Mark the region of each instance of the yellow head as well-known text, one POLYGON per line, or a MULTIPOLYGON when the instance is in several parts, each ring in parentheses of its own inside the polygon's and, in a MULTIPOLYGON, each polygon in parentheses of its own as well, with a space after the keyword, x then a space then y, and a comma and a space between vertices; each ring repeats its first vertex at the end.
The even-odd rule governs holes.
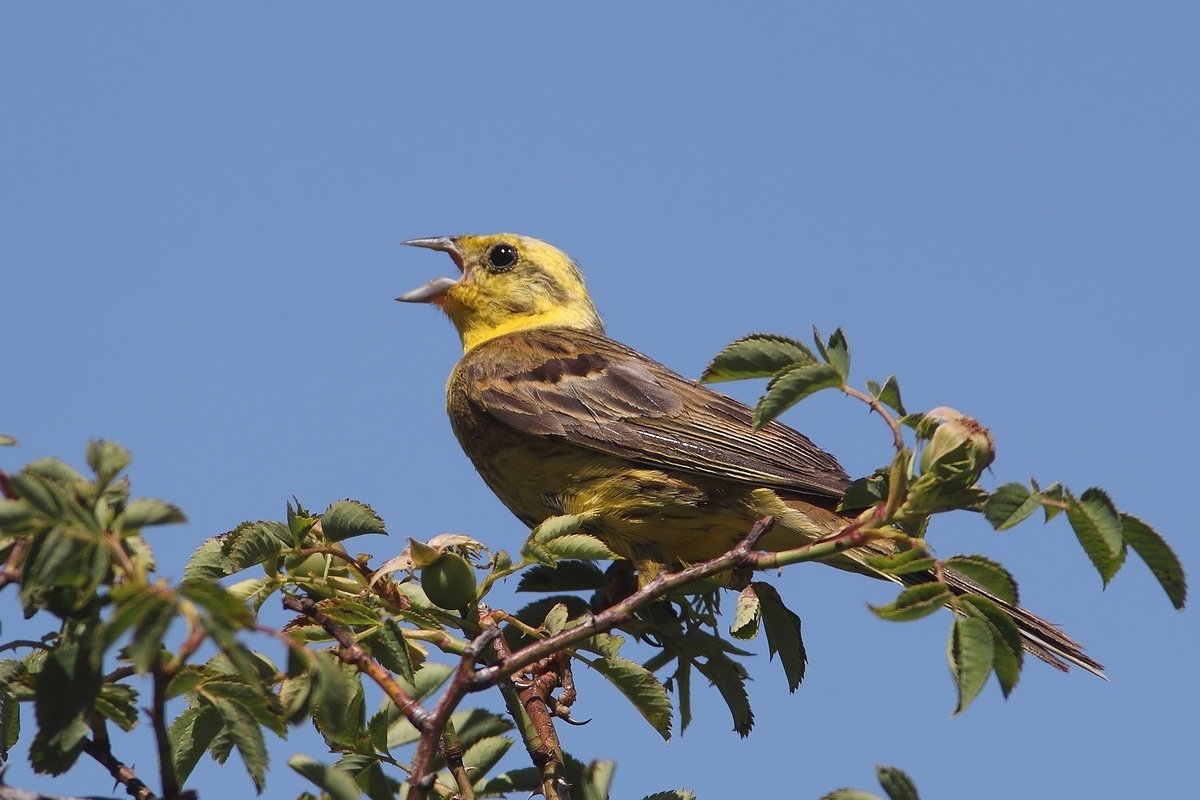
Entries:
POLYGON ((443 309, 453 322, 467 351, 490 339, 506 334, 538 327, 565 327, 603 333, 603 326, 588 294, 579 268, 565 253, 546 243, 529 237, 506 233, 480 236, 470 235, 409 240, 405 244, 447 252, 462 272, 460 279, 438 278, 395 299, 402 301, 432 303, 443 309))

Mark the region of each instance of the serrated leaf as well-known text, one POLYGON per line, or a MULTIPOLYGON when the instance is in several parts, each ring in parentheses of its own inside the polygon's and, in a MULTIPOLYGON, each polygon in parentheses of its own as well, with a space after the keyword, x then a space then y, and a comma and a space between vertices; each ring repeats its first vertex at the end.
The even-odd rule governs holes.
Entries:
POLYGON ((531 537, 534 541, 545 544, 559 537, 578 532, 583 522, 583 517, 579 515, 568 515, 551 516, 543 521, 531 532, 531 537))
POLYGON ((168 741, 170 742, 175 771, 180 784, 184 784, 194 769, 200 757, 209 747, 224 725, 220 713, 211 705, 188 707, 173 720, 168 730, 168 741))
POLYGON ((889 800, 920 800, 915 784, 907 774, 897 768, 879 765, 876 769, 877 777, 882 787, 888 796, 889 800))
POLYGON ((666 741, 670 740, 672 716, 671 703, 665 689, 654 675, 639 664, 618 656, 597 658, 589 663, 623 694, 666 741))
MULTIPOLYGON (((1065 499, 1066 492, 1061 483, 1056 482, 1040 492, 1045 499, 1063 503, 1065 499)), ((1056 505, 1048 504, 1044 504, 1043 507, 1045 518, 1045 522, 1049 522, 1057 516, 1063 509, 1056 505)))
POLYGON ((1066 514, 1079 542, 1101 576, 1105 587, 1119 569, 1125 558, 1125 541, 1122 535, 1120 519, 1114 505, 1103 490, 1094 487, 1087 489, 1077 500, 1071 493, 1066 496, 1067 505, 1066 514))
POLYGON ((1040 492, 1033 492, 1018 483, 1009 483, 1001 486, 992 492, 984 504, 982 511, 985 517, 996 530, 1005 530, 1013 527, 1031 515, 1040 507, 1043 496, 1040 492))
POLYGON ((758 634, 761 607, 758 596, 753 585, 741 589, 735 609, 734 619, 730 627, 730 634, 736 638, 743 640, 753 640, 758 634))
POLYGON ((978 695, 992 670, 994 657, 994 646, 988 622, 971 616, 956 617, 952 628, 947 651, 949 665, 958 691, 958 701, 954 714, 962 713, 978 695))
POLYGON ((1187 590, 1185 573, 1180 560, 1160 534, 1140 518, 1126 513, 1120 513, 1121 530, 1123 537, 1150 569, 1168 596, 1173 606, 1181 610, 1185 606, 1187 590))
POLYGON ((473 708, 457 712, 450 718, 461 744, 467 748, 481 739, 500 735, 512 730, 516 727, 511 720, 482 708, 473 708))
POLYGON ((581 560, 610 560, 617 557, 599 538, 586 534, 567 534, 555 538, 546 543, 546 549, 558 558, 581 560))
POLYGON ((645 796, 642 800, 697 800, 696 795, 692 792, 686 789, 678 789, 653 793, 655 794, 645 796))
POLYGON ((1019 602, 1017 586, 1010 573, 1000 564, 981 555, 971 555, 969 556, 954 556, 944 562, 944 567, 963 576, 982 587, 1005 603, 1014 606, 1019 602))
POLYGON ((121 518, 122 526, 125 530, 138 529, 151 526, 186 522, 186 517, 180 508, 172 504, 152 498, 137 498, 128 503, 121 518))
POLYGON ((415 680, 413 667, 408 648, 400 628, 392 617, 383 621, 379 628, 363 639, 363 643, 367 645, 375 659, 391 672, 400 676, 411 685, 415 680))
POLYGON ((14 695, 7 691, 0 683, 0 761, 7 761, 11 750, 18 740, 20 733, 20 716, 19 703, 14 695))
POLYGON ((16 525, 32 516, 34 512, 33 508, 20 500, 8 499, 0 499, 0 531, 7 526, 16 525))
POLYGON ((604 573, 599 567, 589 561, 561 560, 553 566, 537 565, 522 572, 516 590, 518 592, 544 592, 591 591, 604 587, 604 573))
POLYGON ((804 364, 778 373, 768 385, 766 392, 756 405, 753 415, 753 428, 759 430, 786 410, 808 396, 822 389, 838 387, 844 384, 842 376, 834 367, 826 364, 804 364))
POLYGON ((542 624, 542 628, 550 635, 554 635, 562 631, 565 627, 569 617, 569 613, 566 605, 562 603, 556 603, 547 614, 542 624))
POLYGON ((949 602, 953 596, 948 587, 940 583, 932 582, 917 585, 904 590, 893 603, 880 606, 869 605, 870 610, 881 618, 890 621, 908 621, 921 618, 933 613, 949 602))
POLYGON ((778 653, 784 670, 790 692, 794 693, 802 681, 805 673, 807 656, 802 638, 800 617, 788 608, 783 602, 777 590, 769 584, 761 582, 753 583, 760 599, 762 620, 767 638, 769 654, 772 658, 778 653))
POLYGON ((154 667, 162 650, 164 638, 177 610, 173 597, 159 596, 154 604, 138 623, 134 631, 132 639, 126 650, 130 661, 140 675, 148 674, 154 667))
POLYGON ((321 525, 326 541, 335 542, 357 536, 369 534, 386 534, 384 523, 377 513, 369 506, 358 501, 344 499, 331 504, 321 517, 321 525))
POLYGON ((39 512, 53 519, 61 519, 65 513, 65 508, 70 502, 62 488, 57 484, 30 472, 28 466, 24 471, 8 476, 9 484, 17 496, 39 512))
POLYGON ((867 565, 887 575, 900 575, 927 572, 936 565, 936 559, 931 556, 924 550, 915 547, 908 550, 901 551, 889 555, 867 556, 864 560, 867 565))
POLYGON ((836 790, 823 796, 819 800, 881 800, 878 795, 856 789, 846 788, 836 790))
POLYGON ((822 357, 827 363, 835 369, 843 381, 848 377, 849 373, 850 360, 848 344, 844 334, 840 327, 831 334, 827 343, 822 343, 818 329, 814 326, 813 330, 815 342, 822 357))
POLYGON ((882 387, 873 393, 878 400, 892 409, 902 416, 907 414, 902 402, 898 382, 895 375, 889 375, 882 387))
POLYGON ((223 540, 219 537, 211 537, 203 542, 191 556, 184 570, 183 580, 200 582, 213 581, 231 574, 232 567, 224 551, 223 540))
POLYGON ((752 334, 735 341, 722 350, 705 369, 700 379, 701 383, 712 383, 753 378, 770 377, 780 370, 797 364, 816 363, 816 357, 810 349, 794 339, 768 334, 752 334))
POLYGON ((331 800, 361 800, 361 791, 350 774, 335 767, 324 764, 304 755, 297 754, 290 757, 287 762, 292 769, 328 794, 331 800))
POLYGON ((513 745, 513 740, 505 736, 493 736, 483 738, 471 745, 467 746, 463 756, 463 764, 479 786, 487 781, 483 778, 494 767, 513 745))
POLYGON ((132 459, 128 451, 116 442, 105 440, 93 440, 87 446, 86 457, 88 465, 96 474, 99 481, 102 485, 110 482, 123 470, 128 466, 132 459))
POLYGON ((888 485, 888 470, 878 470, 870 475, 854 480, 845 491, 838 505, 838 510, 847 510, 864 509, 883 502, 887 499, 888 485))
POLYGON ((754 717, 745 686, 748 677, 743 666, 721 651, 715 651, 710 653, 706 661, 694 661, 694 666, 702 674, 717 688, 731 713, 735 731, 742 737, 748 736, 753 727, 754 717))
POLYGON ((285 548, 290 546, 291 533, 283 523, 271 521, 261 521, 241 524, 228 534, 223 541, 223 551, 228 557, 235 572, 239 571, 249 566, 260 563, 268 558, 280 555, 285 548))
POLYGON ((965 595, 957 599, 957 606, 966 613, 974 614, 990 623, 994 647, 993 668, 1005 699, 1009 696, 1019 680, 1024 660, 1023 648, 1020 631, 1009 613, 989 599, 978 595, 965 595))

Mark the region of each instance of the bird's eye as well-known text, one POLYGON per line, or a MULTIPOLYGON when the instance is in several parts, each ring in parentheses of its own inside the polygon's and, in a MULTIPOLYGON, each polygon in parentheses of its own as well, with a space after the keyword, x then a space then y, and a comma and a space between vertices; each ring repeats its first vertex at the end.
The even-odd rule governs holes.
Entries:
POLYGON ((488 259, 493 271, 502 272, 512 268, 518 258, 518 252, 516 248, 509 244, 497 244, 491 248, 488 254, 488 259))

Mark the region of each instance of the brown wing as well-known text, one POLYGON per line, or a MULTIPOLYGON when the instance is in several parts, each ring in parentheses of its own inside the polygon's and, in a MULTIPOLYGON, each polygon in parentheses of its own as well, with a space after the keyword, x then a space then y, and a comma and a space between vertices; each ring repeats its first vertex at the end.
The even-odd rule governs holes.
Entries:
POLYGON ((840 497, 850 480, 836 460, 797 431, 775 422, 754 433, 751 409, 740 402, 687 379, 631 349, 601 336, 576 330, 547 328, 499 337, 475 348, 460 364, 451 382, 458 381, 475 411, 520 433, 558 439, 652 467, 667 468, 810 494, 840 497))

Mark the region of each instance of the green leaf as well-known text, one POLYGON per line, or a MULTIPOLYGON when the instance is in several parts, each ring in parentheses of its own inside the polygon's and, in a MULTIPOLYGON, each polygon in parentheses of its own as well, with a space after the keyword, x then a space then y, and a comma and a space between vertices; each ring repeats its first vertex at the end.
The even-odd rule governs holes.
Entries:
POLYGON ((931 556, 924 550, 916 547, 888 555, 868 556, 863 559, 867 565, 887 575, 899 575, 929 572, 936 564, 936 559, 931 556))
POLYGON ((895 375, 889 375, 882 387, 873 393, 878 400, 892 409, 902 416, 907 414, 902 402, 898 382, 895 375))
POLYGON ((829 365, 833 367, 844 383, 849 374, 850 359, 848 344, 844 334, 840 327, 836 329, 825 344, 822 343, 819 331, 814 325, 813 331, 816 344, 821 355, 829 365))
POLYGON ((87 462, 96 475, 101 485, 107 485, 122 471, 128 466, 132 459, 130 454, 122 446, 115 442, 104 440, 94 440, 88 443, 86 454, 87 462))
POLYGON ((878 796, 858 789, 845 788, 836 790, 823 796, 820 800, 882 800, 878 796))
POLYGON ((980 595, 965 595, 957 599, 956 604, 964 613, 972 614, 987 621, 991 627, 994 648, 993 667, 1005 699, 1009 696, 1019 680, 1024 658, 1021 634, 1015 622, 1008 612, 991 600, 980 595))
MULTIPOLYGON (((1056 482, 1040 492, 1045 499, 1060 502, 1065 501, 1066 491, 1060 483, 1056 482)), ((1044 504, 1043 507, 1045 518, 1045 522, 1049 522, 1064 510, 1055 505, 1048 504, 1044 504)))
POLYGON ((55 520, 63 518, 66 508, 71 502, 62 488, 54 482, 32 473, 26 467, 24 471, 8 476, 10 486, 16 495, 42 514, 55 520))
POLYGON ((183 581, 210 582, 222 578, 232 573, 232 568, 228 558, 224 552, 224 543, 222 537, 212 537, 205 540, 191 556, 184 570, 183 581))
POLYGON ((879 765, 876 769, 877 777, 888 796, 889 800, 920 800, 915 784, 907 774, 897 768, 879 765))
POLYGON ((361 792, 354 779, 350 774, 332 766, 324 764, 304 755, 297 754, 290 757, 287 762, 291 768, 328 794, 331 800, 360 800, 361 792))
POLYGON ((953 596, 948 587, 940 583, 932 582, 917 585, 904 590, 893 603, 881 606, 869 605, 870 610, 882 619, 893 621, 908 621, 921 618, 933 613, 949 602, 953 596))
POLYGON ((624 695, 664 739, 670 741, 672 713, 671 703, 664 687, 653 674, 640 665, 621 657, 600 657, 589 663, 624 695))
POLYGON ((482 708, 473 708, 457 712, 450 718, 463 746, 468 747, 483 739, 503 734, 514 729, 515 726, 511 720, 482 708))
POLYGON ((235 572, 239 571, 249 566, 260 563, 268 558, 280 555, 284 548, 290 547, 290 532, 284 523, 269 521, 243 523, 229 533, 223 541, 223 551, 228 557, 235 572))
POLYGON ((34 511, 28 504, 20 500, 8 499, 0 499, 0 530, 7 526, 12 526, 24 521, 33 515, 34 511))
POLYGON ((386 618, 378 629, 362 640, 367 645, 373 657, 391 672, 398 675, 411 685, 415 680, 413 667, 408 648, 400 628, 393 618, 386 618))
POLYGON ((602 588, 605 582, 603 570, 591 562, 572 560, 561 560, 553 566, 537 565, 526 570, 522 573, 516 589, 517 592, 543 592, 592 591, 602 588))
POLYGON ((733 622, 730 628, 730 634, 739 640, 752 640, 757 636, 761 609, 759 599, 753 584, 741 590, 737 603, 733 622))
POLYGON ((181 785, 185 783, 197 764, 200 757, 209 747, 224 725, 220 714, 212 705, 206 705, 188 707, 172 722, 168 730, 168 735, 176 774, 181 785))
POLYGON ((745 379, 770 377, 780 370, 794 365, 816 363, 816 358, 812 351, 800 342, 786 337, 767 334, 752 334, 735 341, 719 353, 706 368, 700 379, 701 383, 711 383, 745 379))
POLYGON ((864 509, 882 503, 887 499, 888 489, 888 470, 880 469, 870 475, 854 480, 846 490, 838 506, 838 510, 847 510, 864 509))
POLYGON ((753 416, 753 428, 759 430, 802 399, 820 390, 842 386, 844 382, 842 376, 834 367, 824 364, 804 364, 778 373, 768 385, 766 392, 756 405, 753 416))
POLYGON ((129 659, 139 674, 146 675, 156 666, 167 630, 174 619, 177 609, 173 596, 160 594, 146 614, 141 619, 135 628, 132 640, 127 649, 129 659))
POLYGON ((981 691, 993 667, 994 646, 988 622, 972 616, 956 618, 953 625, 947 651, 950 668, 958 690, 958 703, 954 711, 955 715, 965 710, 981 691))
POLYGON ((1086 490, 1078 499, 1068 493, 1066 514, 1078 540, 1102 578, 1105 587, 1119 569, 1125 558, 1125 543, 1118 514, 1111 501, 1103 490, 1094 487, 1086 490))
POLYGON ((186 518, 181 509, 174 505, 152 498, 138 498, 130 502, 126 507, 121 519, 122 529, 129 530, 158 525, 186 522, 186 518))
POLYGON ((1187 589, 1185 572, 1177 556, 1158 532, 1138 517, 1125 513, 1120 513, 1121 530, 1123 537, 1150 569, 1168 596, 1175 609, 1182 609, 1186 602, 1187 589))
POLYGON ((576 515, 561 515, 550 517, 542 521, 531 533, 531 540, 544 544, 562 536, 573 534, 579 531, 583 522, 583 517, 576 515))
POLYGON ((954 556, 944 562, 944 567, 965 577, 989 592, 1003 602, 1014 606, 1018 604, 1018 593, 1016 584, 1010 573, 1000 564, 981 555, 972 555, 968 556, 954 556))
POLYGON ((556 537, 546 543, 546 549, 557 557, 562 559, 589 560, 609 560, 617 557, 600 539, 593 536, 582 534, 569 534, 556 537))
POLYGON ((130 731, 136 726, 138 719, 138 710, 136 705, 137 693, 132 687, 118 683, 104 683, 96 699, 96 710, 126 732, 130 731))
POLYGON ((686 789, 677 789, 659 792, 644 797, 643 800, 697 800, 696 795, 692 792, 686 789))
POLYGON ((18 440, 10 436, 4 435, 0 435, 0 446, 15 446, 19 444, 18 440))
POLYGON ((486 782, 483 778, 494 767, 513 745, 513 740, 505 736, 493 736, 484 738, 467 747, 463 755, 463 762, 469 774, 476 778, 476 786, 486 782))
POLYGON ((0 761, 7 761, 11 750, 18 740, 20 732, 20 708, 16 697, 0 682, 0 761))
POLYGON ((1018 483, 1008 483, 997 488, 987 499, 982 510, 985 517, 996 530, 1005 530, 1013 527, 1028 517, 1040 507, 1043 496, 1040 492, 1033 492, 1018 483))
POLYGON ((706 661, 695 661, 694 666, 717 688, 730 711, 734 725, 734 730, 742 737, 748 736, 753 727, 754 718, 745 686, 748 676, 743 666, 721 651, 712 651, 706 661))
POLYGON ((562 603, 556 603, 547 614, 542 624, 542 628, 550 635, 554 635, 560 632, 564 629, 569 618, 569 612, 567 606, 562 603))
POLYGON ((326 541, 335 542, 357 536, 368 534, 386 534, 384 523, 377 513, 369 506, 358 501, 343 499, 332 504, 321 517, 321 525, 326 541))
POLYGON ((768 645, 769 654, 772 658, 778 653, 784 670, 790 692, 794 693, 804 678, 807 657, 801 634, 801 618, 784 604, 777 590, 769 584, 756 581, 753 585, 757 591, 761 606, 761 612, 768 645))

